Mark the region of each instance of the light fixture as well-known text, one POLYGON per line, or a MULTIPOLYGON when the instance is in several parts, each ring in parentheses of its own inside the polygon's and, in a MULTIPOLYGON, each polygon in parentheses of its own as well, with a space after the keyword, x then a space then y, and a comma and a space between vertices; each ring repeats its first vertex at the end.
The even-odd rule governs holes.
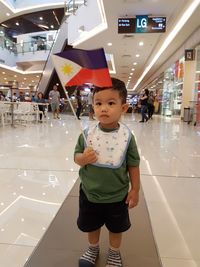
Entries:
POLYGON ((144 44, 143 40, 142 42, 141 40, 139 43, 139 46, 143 46, 144 44))
POLYGON ((137 54, 136 53, 136 57, 139 57, 141 55, 137 54))
POLYGON ((43 20, 43 17, 38 18, 41 20, 43 20))
POLYGON ((135 71, 135 68, 130 69, 133 71, 135 71))
POLYGON ((109 46, 112 46, 112 43, 110 42, 106 44, 109 46))
POLYGON ((19 22, 14 23, 18 26, 19 26, 19 22))
POLYGON ((10 16, 10 12, 9 14, 7 11, 6 16, 10 16))
POLYGON ((137 62, 134 62, 133 65, 137 65, 137 62))

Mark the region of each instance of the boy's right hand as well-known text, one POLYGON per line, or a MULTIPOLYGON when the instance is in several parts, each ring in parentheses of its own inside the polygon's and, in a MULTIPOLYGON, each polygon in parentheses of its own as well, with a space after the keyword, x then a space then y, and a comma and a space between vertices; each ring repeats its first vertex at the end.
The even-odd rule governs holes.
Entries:
POLYGON ((84 159, 85 165, 93 163, 95 163, 97 160, 98 159, 96 154, 92 147, 86 147, 82 155, 84 159))

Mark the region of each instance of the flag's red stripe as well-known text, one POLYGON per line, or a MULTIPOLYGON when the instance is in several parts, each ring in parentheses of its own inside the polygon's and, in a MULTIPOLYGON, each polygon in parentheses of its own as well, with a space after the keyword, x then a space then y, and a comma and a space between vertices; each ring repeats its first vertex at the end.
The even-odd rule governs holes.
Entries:
POLYGON ((112 82, 110 77, 109 72, 107 68, 101 69, 93 69, 95 70, 89 69, 85 69, 83 68, 70 80, 64 85, 67 86, 81 85, 85 83, 90 83, 95 85, 99 87, 107 87, 112 86, 112 82))

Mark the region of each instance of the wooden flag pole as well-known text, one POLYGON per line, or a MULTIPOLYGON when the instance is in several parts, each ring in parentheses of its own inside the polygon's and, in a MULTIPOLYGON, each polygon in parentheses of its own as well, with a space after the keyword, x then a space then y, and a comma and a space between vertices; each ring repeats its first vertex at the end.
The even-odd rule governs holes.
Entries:
POLYGON ((71 102, 71 100, 69 96, 67 91, 66 90, 64 86, 63 87, 64 91, 67 99, 70 105, 72 111, 74 115, 76 120, 78 121, 76 122, 79 122, 80 129, 83 136, 84 140, 87 146, 87 140, 84 132, 81 126, 81 125, 80 121, 79 121, 73 106, 71 102))

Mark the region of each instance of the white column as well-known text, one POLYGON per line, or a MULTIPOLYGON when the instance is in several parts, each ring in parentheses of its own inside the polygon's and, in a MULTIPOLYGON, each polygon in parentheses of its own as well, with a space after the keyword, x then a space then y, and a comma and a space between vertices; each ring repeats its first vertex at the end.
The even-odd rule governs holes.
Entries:
POLYGON ((184 107, 190 107, 192 102, 189 101, 194 101, 195 82, 196 63, 196 61, 185 61, 184 68, 184 75, 183 86, 182 97, 181 114, 181 118, 183 118, 184 111, 184 107))

